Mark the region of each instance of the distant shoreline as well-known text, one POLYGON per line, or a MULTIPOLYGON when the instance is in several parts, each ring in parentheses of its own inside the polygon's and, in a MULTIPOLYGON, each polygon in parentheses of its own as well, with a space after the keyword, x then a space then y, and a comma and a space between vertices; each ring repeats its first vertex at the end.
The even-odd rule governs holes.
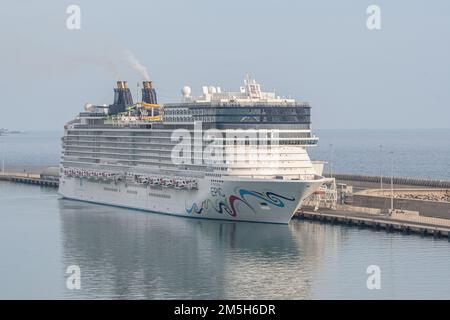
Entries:
POLYGON ((11 130, 3 128, 0 128, 0 136, 4 136, 14 134, 21 134, 25 132, 18 130, 11 130))

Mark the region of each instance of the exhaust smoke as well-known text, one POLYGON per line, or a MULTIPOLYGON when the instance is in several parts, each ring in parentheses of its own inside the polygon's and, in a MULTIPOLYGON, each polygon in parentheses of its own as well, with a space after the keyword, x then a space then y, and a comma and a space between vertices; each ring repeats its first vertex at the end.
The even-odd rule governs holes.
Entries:
POLYGON ((126 54, 127 61, 132 68, 146 81, 150 81, 150 78, 146 67, 140 63, 138 59, 129 51, 128 50, 125 52, 126 54))

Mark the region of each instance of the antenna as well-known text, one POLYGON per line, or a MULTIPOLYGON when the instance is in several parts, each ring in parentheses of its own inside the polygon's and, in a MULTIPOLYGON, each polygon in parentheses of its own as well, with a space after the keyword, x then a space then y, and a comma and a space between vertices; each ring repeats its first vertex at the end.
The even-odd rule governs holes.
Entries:
POLYGON ((250 75, 247 71, 246 76, 244 82, 246 85, 250 84, 250 78, 251 80, 250 75))

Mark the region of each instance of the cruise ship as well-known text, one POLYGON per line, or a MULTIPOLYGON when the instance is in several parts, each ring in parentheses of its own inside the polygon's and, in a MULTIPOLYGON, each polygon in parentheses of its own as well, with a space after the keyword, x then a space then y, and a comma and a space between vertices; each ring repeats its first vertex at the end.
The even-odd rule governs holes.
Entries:
POLYGON ((132 95, 126 81, 118 81, 114 93, 114 102, 109 105, 98 105, 86 104, 83 111, 65 125, 61 155, 59 193, 65 198, 136 209, 157 213, 188 217, 287 224, 306 198, 318 190, 326 179, 322 177, 322 168, 311 161, 306 149, 317 145, 318 139, 311 131, 311 107, 309 103, 281 97, 274 92, 264 92, 255 80, 247 76, 239 90, 229 92, 215 86, 203 86, 201 96, 192 96, 189 86, 182 87, 180 102, 158 104, 156 91, 151 81, 143 81, 139 102, 134 103, 132 95))

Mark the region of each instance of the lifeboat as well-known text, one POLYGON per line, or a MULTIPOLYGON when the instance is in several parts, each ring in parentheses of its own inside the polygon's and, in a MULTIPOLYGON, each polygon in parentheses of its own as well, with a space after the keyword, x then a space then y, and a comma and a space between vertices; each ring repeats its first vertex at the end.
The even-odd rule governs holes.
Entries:
POLYGON ((176 180, 175 184, 175 188, 180 189, 186 188, 188 186, 188 182, 185 180, 176 180))
POLYGON ((150 180, 151 184, 154 185, 161 185, 162 183, 161 178, 152 177, 150 180))
POLYGON ((162 186, 165 187, 171 187, 175 186, 175 181, 171 179, 163 179, 162 182, 162 186))
POLYGON ((136 181, 136 175, 132 173, 127 173, 125 179, 130 182, 132 182, 136 181))
POLYGON ((198 181, 193 180, 189 181, 188 185, 188 189, 193 190, 193 189, 197 189, 198 187, 197 182, 198 181))
POLYGON ((143 183, 148 183, 148 179, 147 176, 143 175, 136 175, 135 178, 136 176, 136 181, 139 183, 145 184, 143 183))
POLYGON ((124 180, 124 176, 120 174, 114 174, 113 177, 114 181, 117 182, 124 180))

